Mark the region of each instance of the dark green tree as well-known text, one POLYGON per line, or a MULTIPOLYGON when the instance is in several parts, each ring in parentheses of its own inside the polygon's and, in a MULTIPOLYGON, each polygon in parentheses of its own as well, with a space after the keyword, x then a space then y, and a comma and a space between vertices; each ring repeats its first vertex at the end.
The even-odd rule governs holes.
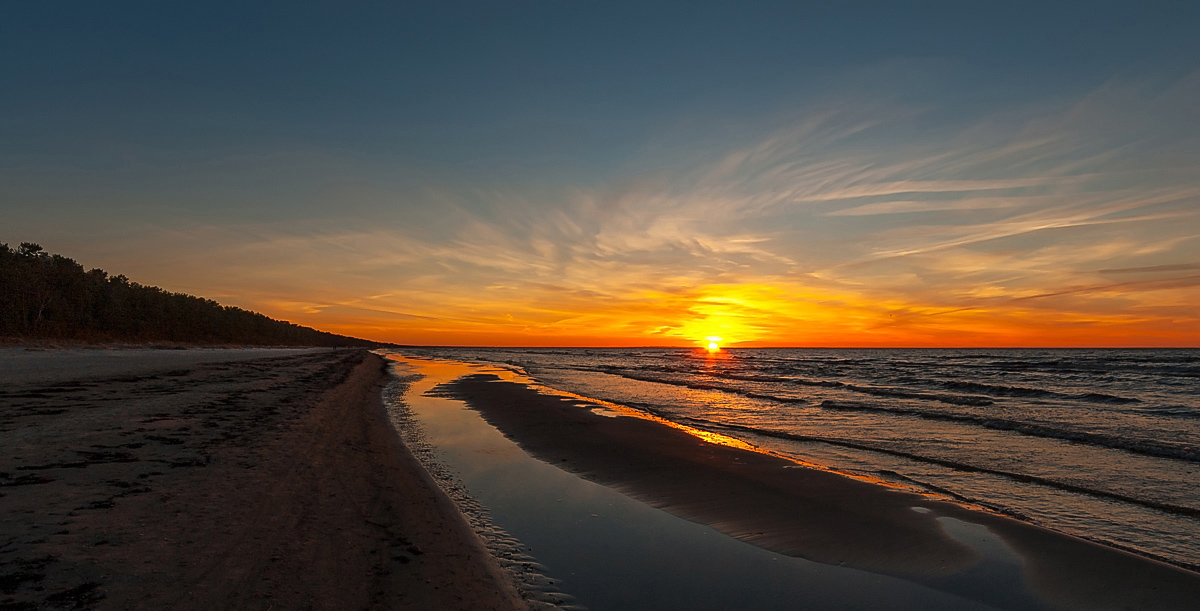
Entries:
POLYGON ((111 276, 100 268, 87 271, 75 261, 57 254, 48 254, 37 243, 23 242, 15 250, 0 242, 0 337, 99 342, 169 342, 196 344, 347 346, 376 346, 374 342, 329 333, 269 318, 261 314, 181 293, 172 293, 157 287, 141 285, 122 275, 111 276))

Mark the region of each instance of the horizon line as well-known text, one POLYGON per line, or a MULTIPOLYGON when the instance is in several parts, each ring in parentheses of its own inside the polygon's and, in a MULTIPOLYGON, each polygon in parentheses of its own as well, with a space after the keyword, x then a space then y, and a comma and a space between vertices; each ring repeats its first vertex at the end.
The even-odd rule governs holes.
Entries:
MULTIPOLYGON (((815 350, 850 349, 913 350, 1087 350, 1163 350, 1169 349, 1188 350, 1198 350, 1200 346, 980 346, 974 347, 952 346, 729 346, 722 346, 719 351, 756 349, 783 350, 810 349, 815 350)), ((628 349, 652 349, 675 350, 683 349, 706 350, 702 345, 682 346, 640 345, 618 346, 595 346, 573 345, 547 346, 465 344, 461 345, 435 345, 397 344, 393 342, 379 342, 402 348, 451 348, 528 349, 580 349, 603 350, 628 349)))

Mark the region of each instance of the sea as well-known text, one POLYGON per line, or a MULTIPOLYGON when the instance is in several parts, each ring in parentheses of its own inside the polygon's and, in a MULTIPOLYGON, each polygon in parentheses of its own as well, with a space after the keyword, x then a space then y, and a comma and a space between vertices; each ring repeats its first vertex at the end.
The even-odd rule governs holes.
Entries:
POLYGON ((686 349, 419 348, 404 353, 464 362, 497 365, 529 377, 551 390, 616 404, 687 426, 725 435, 810 466, 951 500, 1192 569, 1200 569, 1200 349, 724 349, 714 352, 686 349))

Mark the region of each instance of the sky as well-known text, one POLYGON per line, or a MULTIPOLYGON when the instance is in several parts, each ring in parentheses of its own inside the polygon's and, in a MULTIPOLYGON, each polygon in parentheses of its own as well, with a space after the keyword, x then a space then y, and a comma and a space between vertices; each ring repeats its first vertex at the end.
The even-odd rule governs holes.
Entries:
POLYGON ((693 346, 718 336, 724 346, 1200 346, 1200 2, 555 2, 8 3, 0 9, 0 243, 29 242, 145 284, 194 294, 328 331, 402 344, 556 346, 693 346))

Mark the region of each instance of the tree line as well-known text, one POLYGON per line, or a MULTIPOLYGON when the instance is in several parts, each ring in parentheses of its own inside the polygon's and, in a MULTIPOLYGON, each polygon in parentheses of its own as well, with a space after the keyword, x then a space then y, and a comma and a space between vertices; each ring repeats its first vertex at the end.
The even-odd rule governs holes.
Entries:
POLYGON ((215 301, 131 282, 125 275, 111 276, 100 268, 87 271, 74 260, 60 255, 47 253, 37 244, 26 242, 14 249, 0 242, 0 337, 26 339, 140 343, 157 342, 200 344, 315 346, 379 346, 374 342, 320 331, 231 306, 223 306, 215 301))

